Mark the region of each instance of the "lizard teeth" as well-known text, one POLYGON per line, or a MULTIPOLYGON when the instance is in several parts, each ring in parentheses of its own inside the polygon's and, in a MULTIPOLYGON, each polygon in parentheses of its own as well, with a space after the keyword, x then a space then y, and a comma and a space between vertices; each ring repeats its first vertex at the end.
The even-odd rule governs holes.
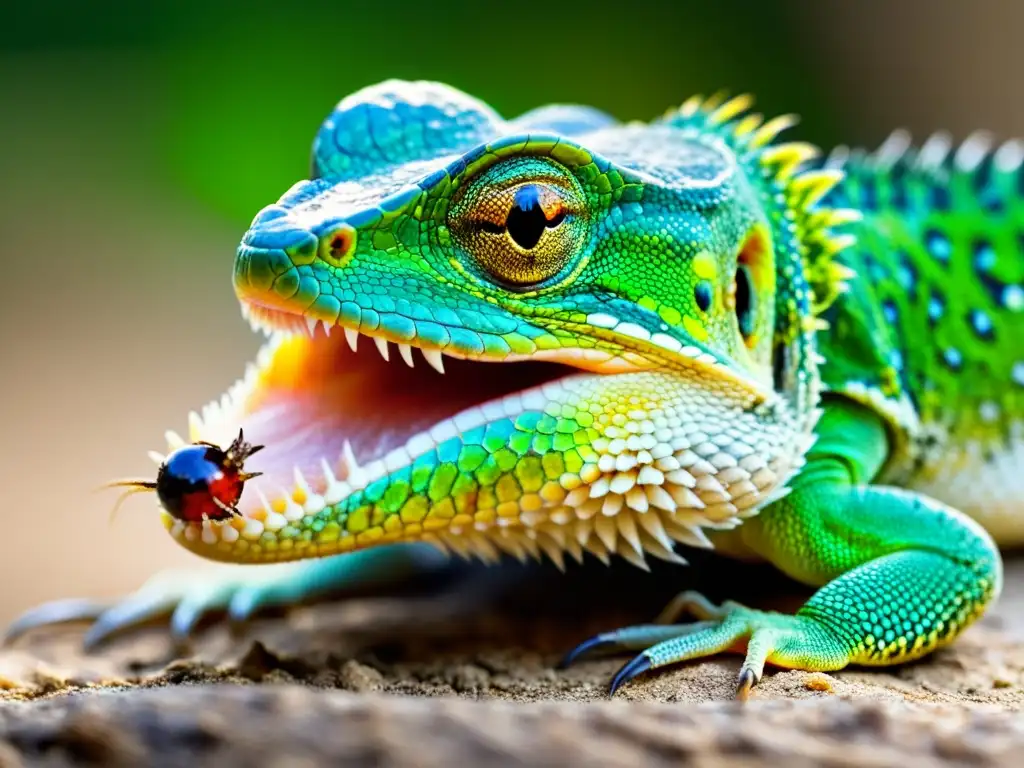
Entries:
POLYGON ((314 337, 318 322, 316 319, 310 316, 306 316, 305 320, 306 322, 308 333, 310 337, 314 337))
POLYGON ((442 355, 439 350, 429 349, 421 349, 421 351, 428 364, 438 372, 443 374, 445 373, 442 355))
POLYGON ((389 349, 387 340, 381 337, 373 337, 374 342, 380 354, 385 361, 389 361, 389 349))
POLYGON ((351 328, 345 327, 344 332, 346 340, 350 348, 353 352, 357 352, 357 345, 359 336, 359 332, 356 330, 351 328))
POLYGON ((320 322, 323 328, 324 334, 326 336, 330 336, 331 330, 333 326, 325 320, 321 320, 320 322))
POLYGON ((405 363, 410 367, 414 367, 414 361, 410 345, 406 344, 397 344, 401 356, 405 363))

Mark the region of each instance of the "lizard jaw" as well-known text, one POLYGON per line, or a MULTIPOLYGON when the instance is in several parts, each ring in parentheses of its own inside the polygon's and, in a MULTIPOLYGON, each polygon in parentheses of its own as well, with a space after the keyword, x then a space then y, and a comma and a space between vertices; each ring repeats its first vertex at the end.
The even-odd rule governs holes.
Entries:
MULTIPOLYGON (((250 321, 271 336, 243 377, 218 400, 190 415, 188 440, 227 444, 243 427, 247 439, 267 447, 247 463, 246 470, 264 473, 247 483, 238 505, 239 517, 188 524, 163 513, 163 523, 182 546, 204 557, 235 562, 267 562, 328 555, 392 541, 427 541, 463 554, 491 555, 495 545, 510 553, 578 554, 581 547, 603 559, 614 552, 642 567, 644 551, 678 562, 672 541, 711 547, 702 529, 730 529, 777 495, 802 458, 809 436, 799 430, 781 397, 766 399, 758 389, 728 376, 714 376, 714 366, 697 359, 692 366, 652 368, 650 358, 627 354, 610 361, 570 349, 559 350, 560 363, 525 360, 507 366, 453 356, 440 366, 415 366, 411 345, 388 363, 387 344, 328 324, 254 305, 247 308, 250 321), (459 466, 459 477, 473 477, 444 448, 501 423, 519 425, 519 418, 563 413, 566 408, 595 417, 568 472, 549 474, 542 488, 494 507, 396 527, 386 532, 373 512, 375 539, 347 529, 324 542, 321 533, 330 519, 414 467, 419 459, 459 466), (710 440, 716 434, 738 438, 733 456, 710 440)), ((448 504, 461 494, 476 508, 475 490, 467 497, 454 489, 443 497, 448 504)), ((531 443, 534 463, 551 450, 531 443)), ((169 448, 177 448, 186 440, 168 432, 169 448)))

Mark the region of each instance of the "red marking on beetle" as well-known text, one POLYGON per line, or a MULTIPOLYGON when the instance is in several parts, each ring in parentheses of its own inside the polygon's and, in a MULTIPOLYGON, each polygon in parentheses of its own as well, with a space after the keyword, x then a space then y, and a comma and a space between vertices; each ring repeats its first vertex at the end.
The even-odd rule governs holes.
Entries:
POLYGON ((207 442, 197 442, 177 449, 167 456, 159 468, 155 481, 133 480, 114 481, 102 487, 125 487, 129 489, 118 500, 111 514, 113 515, 128 496, 138 493, 155 492, 163 508, 175 518, 187 522, 202 522, 208 520, 225 520, 241 514, 237 507, 246 481, 263 473, 244 472, 244 462, 265 446, 254 446, 246 442, 241 429, 238 436, 226 450, 207 442))

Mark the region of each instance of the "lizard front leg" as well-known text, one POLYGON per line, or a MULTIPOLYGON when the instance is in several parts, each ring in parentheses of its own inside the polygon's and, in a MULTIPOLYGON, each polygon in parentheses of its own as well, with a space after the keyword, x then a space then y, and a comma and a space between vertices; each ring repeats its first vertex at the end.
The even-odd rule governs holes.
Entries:
POLYGON ((917 659, 949 642, 978 617, 1001 590, 1001 559, 991 538, 970 518, 932 499, 902 489, 868 484, 863 479, 873 477, 885 454, 886 438, 882 425, 862 408, 844 402, 829 405, 820 427, 821 438, 810 455, 808 465, 792 484, 793 492, 743 525, 743 542, 790 576, 810 585, 823 585, 794 616, 755 610, 729 602, 718 608, 692 593, 684 593, 652 624, 607 633, 588 640, 570 654, 567 663, 596 650, 644 650, 621 669, 613 681, 612 690, 646 670, 727 651, 745 653, 737 691, 742 698, 761 677, 765 664, 812 671, 834 671, 851 664, 888 665, 917 659), (686 611, 701 620, 693 625, 669 624, 686 611))

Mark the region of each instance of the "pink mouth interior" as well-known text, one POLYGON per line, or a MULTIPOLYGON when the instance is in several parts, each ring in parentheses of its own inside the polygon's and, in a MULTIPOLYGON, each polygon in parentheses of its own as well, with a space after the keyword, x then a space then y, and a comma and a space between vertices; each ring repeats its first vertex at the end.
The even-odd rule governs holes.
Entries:
MULTIPOLYGON (((347 439, 360 466, 379 459, 414 436, 472 406, 570 374, 574 369, 556 363, 524 362, 501 364, 444 358, 445 375, 432 369, 417 350, 412 351, 416 366, 409 368, 391 344, 389 363, 382 358, 371 339, 362 337, 357 352, 350 351, 339 328, 328 338, 319 329, 314 339, 300 334, 286 339, 275 353, 272 362, 262 370, 252 392, 245 397, 241 422, 209 424, 226 437, 243 427, 246 440, 266 447, 247 462, 246 471, 262 471, 266 475, 254 482, 270 496, 294 485, 293 468, 297 466, 311 483, 322 481, 321 459, 325 459, 339 479, 344 479, 344 465, 338 463, 347 439)), ((252 503, 253 493, 243 500, 252 503)))

